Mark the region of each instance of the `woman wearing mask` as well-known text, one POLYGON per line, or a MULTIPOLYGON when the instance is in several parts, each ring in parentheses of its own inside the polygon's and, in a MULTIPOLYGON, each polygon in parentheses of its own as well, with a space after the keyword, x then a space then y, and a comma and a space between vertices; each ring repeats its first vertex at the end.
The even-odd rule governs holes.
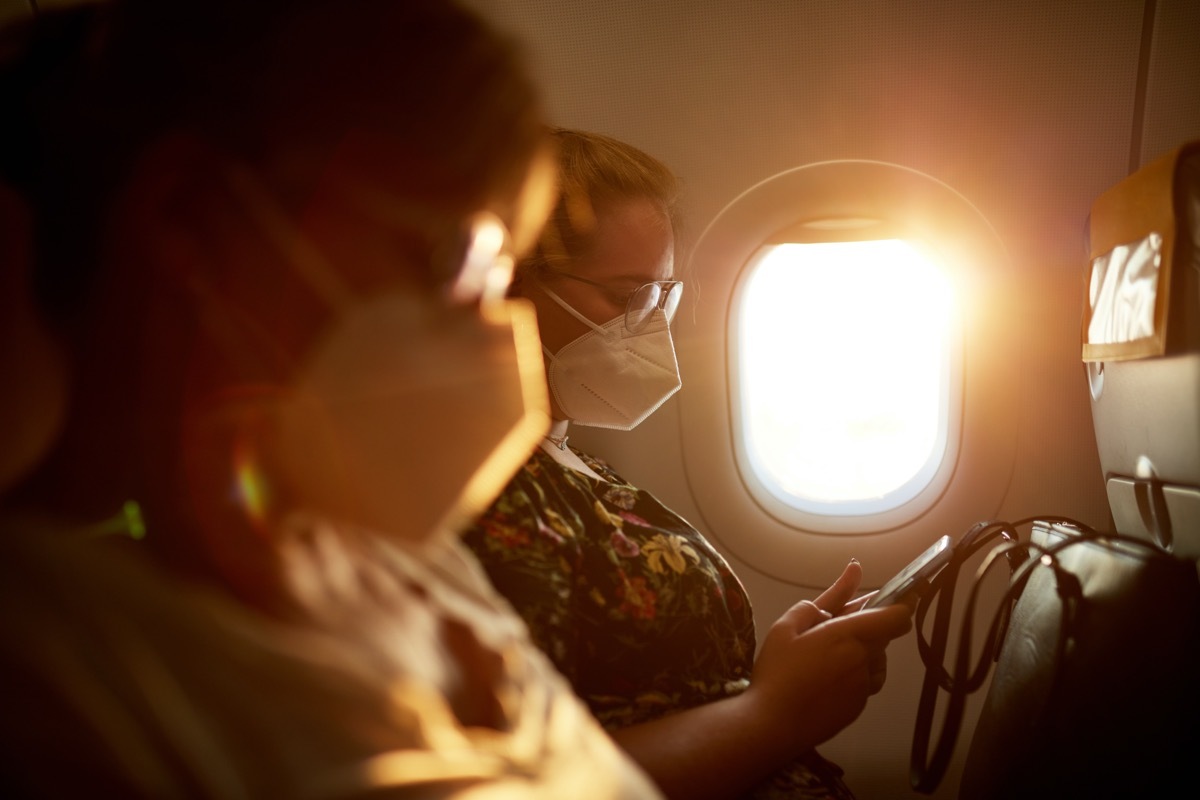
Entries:
POLYGON ((531 458, 466 537, 497 587, 525 618, 538 642, 621 746, 646 769, 668 796, 680 798, 778 797, 852 798, 837 769, 813 749, 854 720, 885 678, 884 648, 911 625, 905 606, 849 614, 862 572, 855 561, 817 601, 797 604, 774 624, 757 659, 751 606, 740 582, 702 534, 656 499, 567 442, 571 423, 627 430, 641 422, 681 386, 669 327, 683 288, 674 273, 675 179, 660 162, 623 142, 592 133, 558 130, 561 199, 532 257, 521 262, 513 290, 536 307, 555 423, 531 458))

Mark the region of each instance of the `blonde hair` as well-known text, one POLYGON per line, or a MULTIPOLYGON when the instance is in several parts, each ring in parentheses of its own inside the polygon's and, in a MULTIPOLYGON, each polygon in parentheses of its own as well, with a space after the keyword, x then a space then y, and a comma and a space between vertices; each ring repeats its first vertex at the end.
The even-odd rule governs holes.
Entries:
POLYGON ((597 217, 614 204, 631 200, 648 200, 660 206, 664 223, 677 236, 679 225, 677 203, 679 191, 677 178, 662 162, 630 144, 602 134, 556 127, 550 131, 557 148, 559 171, 559 199, 533 253, 518 266, 519 275, 533 274, 545 268, 567 269, 592 247, 597 217))

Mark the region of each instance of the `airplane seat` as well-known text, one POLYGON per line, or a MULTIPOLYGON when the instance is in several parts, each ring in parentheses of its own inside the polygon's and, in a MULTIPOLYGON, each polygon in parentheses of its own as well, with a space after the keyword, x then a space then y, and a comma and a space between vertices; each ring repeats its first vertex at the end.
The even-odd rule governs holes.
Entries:
POLYGON ((1015 605, 967 756, 959 790, 962 800, 1013 798, 1200 796, 1200 606, 1197 560, 1200 556, 1200 141, 1183 145, 1128 177, 1095 200, 1089 220, 1090 255, 1082 335, 1096 437, 1116 533, 1135 541, 1086 539, 1081 529, 1061 521, 1037 522, 1030 535, 1033 542, 1049 548, 1074 538, 1083 540, 1058 552, 1054 569, 1034 569, 1015 605))
POLYGON ((1200 145, 1199 141, 1180 147, 1134 174, 1094 202, 1090 228, 1092 264, 1083 332, 1083 354, 1087 367, 1097 442, 1116 532, 1153 540, 1176 555, 1200 559, 1200 365, 1200 145))

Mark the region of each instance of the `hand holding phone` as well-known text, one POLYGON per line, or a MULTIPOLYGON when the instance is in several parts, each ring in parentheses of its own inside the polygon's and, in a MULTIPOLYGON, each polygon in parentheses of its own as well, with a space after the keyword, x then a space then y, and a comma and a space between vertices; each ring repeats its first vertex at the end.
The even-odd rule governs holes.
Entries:
POLYGON ((881 587, 861 608, 866 609, 886 606, 906 599, 913 594, 919 594, 950 559, 953 553, 950 535, 944 535, 881 587))

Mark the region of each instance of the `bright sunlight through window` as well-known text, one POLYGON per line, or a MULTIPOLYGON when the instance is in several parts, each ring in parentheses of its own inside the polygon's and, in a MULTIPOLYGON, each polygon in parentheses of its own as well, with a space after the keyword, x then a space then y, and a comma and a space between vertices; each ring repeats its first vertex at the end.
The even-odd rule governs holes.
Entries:
POLYGON ((745 446, 753 469, 776 497, 806 512, 834 515, 868 514, 890 510, 915 497, 932 479, 944 457, 948 432, 953 343, 953 294, 947 275, 904 240, 893 240, 830 243, 791 243, 762 247, 748 271, 738 312, 740 404, 745 446))

